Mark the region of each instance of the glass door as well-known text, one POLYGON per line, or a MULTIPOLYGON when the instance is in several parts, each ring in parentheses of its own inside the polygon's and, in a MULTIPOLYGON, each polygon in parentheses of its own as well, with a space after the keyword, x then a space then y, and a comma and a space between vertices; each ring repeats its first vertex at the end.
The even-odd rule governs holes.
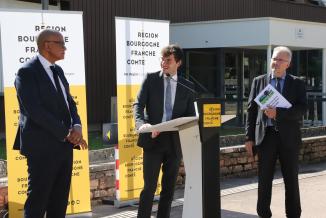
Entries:
POLYGON ((247 110, 247 103, 250 92, 253 79, 258 76, 264 74, 266 74, 267 70, 266 50, 246 50, 244 51, 243 60, 243 73, 242 88, 243 86, 242 95, 242 103, 243 113, 241 114, 242 120, 242 125, 245 125, 247 110))
POLYGON ((217 56, 216 52, 212 51, 186 51, 186 77, 195 84, 195 89, 199 96, 197 97, 217 97, 217 82, 218 78, 217 67, 217 56))

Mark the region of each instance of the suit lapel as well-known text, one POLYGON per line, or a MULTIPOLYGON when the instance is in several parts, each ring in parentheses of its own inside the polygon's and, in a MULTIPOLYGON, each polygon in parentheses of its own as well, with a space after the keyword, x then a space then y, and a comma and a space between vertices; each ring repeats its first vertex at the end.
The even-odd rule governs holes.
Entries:
POLYGON ((265 74, 265 81, 264 79, 265 84, 263 86, 264 89, 269 83, 270 85, 270 81, 271 77, 270 74, 265 74))
POLYGON ((160 117, 163 117, 164 109, 164 91, 165 93, 164 86, 164 76, 162 71, 160 71, 158 75, 159 75, 157 86, 158 90, 160 90, 158 94, 160 95, 158 96, 159 102, 159 108, 158 106, 160 113, 160 117))
POLYGON ((40 59, 36 58, 35 65, 38 69, 39 75, 39 79, 40 77, 43 83, 43 81, 49 84, 48 85, 48 86, 53 88, 50 89, 53 94, 56 95, 56 89, 53 83, 49 77, 43 66, 39 60, 40 59))
MULTIPOLYGON (((270 84, 271 77, 270 74, 265 74, 265 77, 263 81, 264 82, 263 86, 260 91, 261 91, 269 84, 270 84)), ((264 114, 266 113, 262 113, 262 117, 265 124, 266 126, 267 124, 268 117, 264 114)))
POLYGON ((287 99, 288 99, 289 90, 291 86, 293 79, 290 75, 286 74, 285 80, 284 82, 284 86, 282 91, 282 95, 287 99))
POLYGON ((61 69, 59 71, 58 69, 58 74, 59 78, 63 85, 66 93, 66 95, 70 94, 70 92, 68 84, 66 79, 64 75, 64 73, 59 66, 56 66, 61 69))
POLYGON ((181 85, 178 83, 180 83, 184 84, 182 80, 182 78, 183 77, 179 76, 178 77, 179 82, 177 83, 175 97, 173 108, 172 115, 172 119, 174 116, 175 109, 178 105, 178 102, 182 102, 180 101, 181 99, 182 88, 181 85))
MULTIPOLYGON (((45 70, 43 66, 39 60, 40 59, 36 58, 35 65, 38 69, 40 81, 48 84, 47 86, 52 88, 49 89, 49 90, 52 95, 59 101, 59 97, 56 89, 53 83, 49 77, 49 76, 45 70)), ((61 78, 61 76, 59 76, 61 81, 64 81, 61 78)), ((67 91, 66 89, 66 93, 68 93, 67 91)))

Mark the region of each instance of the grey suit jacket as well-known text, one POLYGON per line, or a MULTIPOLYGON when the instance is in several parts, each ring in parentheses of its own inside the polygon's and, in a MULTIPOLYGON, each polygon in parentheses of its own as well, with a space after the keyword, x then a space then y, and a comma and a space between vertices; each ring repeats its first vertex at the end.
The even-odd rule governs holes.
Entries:
MULTIPOLYGON (((292 105, 292 107, 288 109, 282 108, 277 108, 276 119, 275 119, 282 141, 285 146, 297 146, 301 144, 300 122, 307 108, 306 91, 304 82, 297 77, 287 74, 285 78, 282 94, 292 105)), ((260 145, 263 141, 267 125, 267 117, 254 100, 259 93, 270 83, 270 76, 266 74, 256 77, 253 81, 248 101, 247 117, 246 124, 246 140, 254 141, 256 145, 260 145)))

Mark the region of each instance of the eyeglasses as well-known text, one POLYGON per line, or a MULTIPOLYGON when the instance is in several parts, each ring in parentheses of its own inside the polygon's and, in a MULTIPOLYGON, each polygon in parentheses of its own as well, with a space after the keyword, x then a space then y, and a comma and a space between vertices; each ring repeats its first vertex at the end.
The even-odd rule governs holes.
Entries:
POLYGON ((282 62, 290 62, 288 60, 277 58, 272 58, 273 61, 282 62))
POLYGON ((174 59, 163 57, 160 58, 160 62, 164 63, 163 62, 167 64, 170 64, 173 60, 174 59))
POLYGON ((65 42, 63 41, 44 41, 46 42, 50 42, 51 44, 51 42, 56 44, 62 47, 65 47, 65 42))

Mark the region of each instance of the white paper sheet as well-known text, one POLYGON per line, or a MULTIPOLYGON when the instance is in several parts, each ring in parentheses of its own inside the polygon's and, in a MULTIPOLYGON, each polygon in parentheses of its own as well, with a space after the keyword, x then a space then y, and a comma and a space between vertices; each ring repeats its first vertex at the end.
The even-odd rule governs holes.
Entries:
POLYGON ((282 95, 282 94, 277 91, 271 84, 268 84, 257 96, 255 99, 255 102, 259 105, 262 110, 265 109, 269 107, 274 108, 278 107, 279 108, 288 108, 292 107, 291 103, 286 100, 282 95))

